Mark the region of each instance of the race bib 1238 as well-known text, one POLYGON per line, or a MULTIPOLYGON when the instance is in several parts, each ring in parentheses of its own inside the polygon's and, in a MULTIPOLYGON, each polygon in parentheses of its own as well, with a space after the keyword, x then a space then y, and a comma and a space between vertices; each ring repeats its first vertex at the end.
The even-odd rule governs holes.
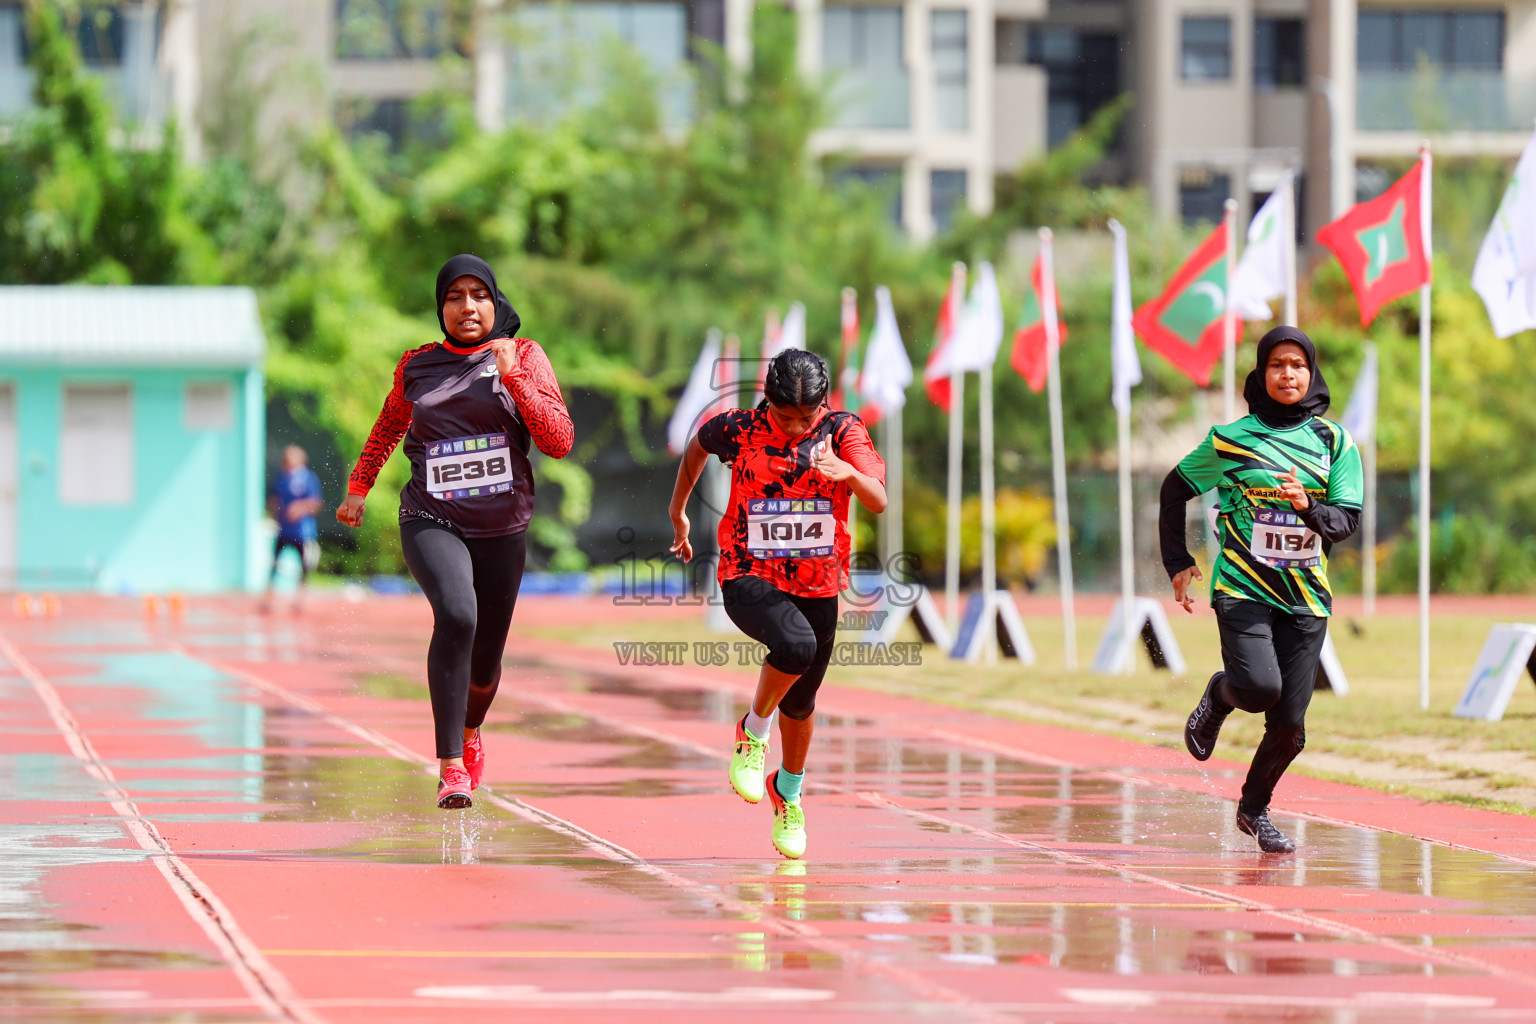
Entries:
POLYGON ((513 489, 514 473, 508 451, 508 439, 504 433, 433 441, 425 446, 425 468, 427 488, 430 495, 440 500, 452 500, 508 492, 513 489))

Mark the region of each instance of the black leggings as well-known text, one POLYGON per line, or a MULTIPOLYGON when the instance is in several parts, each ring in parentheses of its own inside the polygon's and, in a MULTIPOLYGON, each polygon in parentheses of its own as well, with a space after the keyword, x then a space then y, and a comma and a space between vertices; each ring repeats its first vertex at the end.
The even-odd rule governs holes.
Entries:
POLYGON ((480 727, 498 689, 504 648, 524 568, 526 550, 524 532, 493 538, 466 539, 437 521, 406 517, 401 523, 402 548, 407 566, 427 597, 434 612, 434 628, 426 660, 438 758, 455 758, 463 755, 463 730, 480 727))
POLYGON ((776 670, 799 677, 780 701, 777 709, 787 718, 803 721, 814 713, 816 695, 832 655, 838 616, 838 597, 801 597, 783 592, 757 576, 745 576, 723 582, 722 588, 723 605, 729 617, 744 633, 768 647, 767 663, 776 670))
POLYGON ((1267 809, 1278 781, 1305 745, 1305 715, 1311 699, 1328 622, 1327 618, 1292 614, 1264 603, 1217 595, 1213 602, 1220 635, 1225 674, 1217 696, 1242 711, 1265 714, 1265 732, 1252 761, 1238 807, 1246 813, 1255 814, 1267 809))

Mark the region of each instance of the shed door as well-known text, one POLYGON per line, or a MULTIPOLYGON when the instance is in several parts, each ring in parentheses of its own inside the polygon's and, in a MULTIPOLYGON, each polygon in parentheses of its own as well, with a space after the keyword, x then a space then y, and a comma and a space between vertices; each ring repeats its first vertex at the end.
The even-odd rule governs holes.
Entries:
POLYGON ((14 385, 0 383, 0 588, 10 589, 16 586, 18 463, 18 440, 17 436, 14 385))

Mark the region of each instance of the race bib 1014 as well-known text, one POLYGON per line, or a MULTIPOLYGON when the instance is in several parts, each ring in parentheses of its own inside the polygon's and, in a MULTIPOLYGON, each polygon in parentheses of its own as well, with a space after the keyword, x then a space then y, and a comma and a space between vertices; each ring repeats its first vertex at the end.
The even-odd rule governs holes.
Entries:
POLYGON ((438 500, 452 500, 508 492, 513 489, 514 474, 508 448, 508 437, 503 433, 434 441, 426 445, 425 470, 428 493, 438 500))
POLYGON ((808 498, 804 499, 749 499, 747 505, 749 534, 747 547, 752 557, 758 559, 802 559, 826 557, 834 554, 836 523, 831 499, 808 498))
POLYGON ((1293 512, 1274 509, 1254 509, 1250 550, 1255 557, 1268 566, 1279 569, 1309 568, 1321 564, 1321 540, 1319 535, 1306 526, 1299 515, 1293 512))

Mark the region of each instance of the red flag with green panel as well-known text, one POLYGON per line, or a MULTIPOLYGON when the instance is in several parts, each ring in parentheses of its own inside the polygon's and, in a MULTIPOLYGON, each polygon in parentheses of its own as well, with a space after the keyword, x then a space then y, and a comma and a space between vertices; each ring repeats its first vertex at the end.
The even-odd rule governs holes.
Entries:
MULTIPOLYGON (((1031 288, 1026 291, 1020 324, 1014 336, 1010 362, 1014 369, 1023 377, 1031 391, 1038 393, 1047 385, 1049 370, 1048 348, 1043 310, 1043 265, 1038 256, 1031 273, 1031 288)), ((1058 315, 1058 343, 1064 343, 1068 336, 1067 326, 1060 316, 1061 305, 1058 289, 1055 304, 1058 315)))
POLYGON ((1212 369, 1222 356, 1224 346, 1223 319, 1227 298, 1227 229, 1224 220, 1183 264, 1160 296, 1142 305, 1133 316, 1133 329, 1149 347, 1161 354, 1183 373, 1203 387, 1209 383, 1212 369))
POLYGON ((1354 205, 1343 216, 1318 230, 1317 241, 1334 252, 1343 267, 1357 296, 1362 326, 1369 326, 1383 305, 1431 282, 1431 264, 1424 242, 1423 161, 1419 162, 1402 178, 1379 197, 1354 205))

